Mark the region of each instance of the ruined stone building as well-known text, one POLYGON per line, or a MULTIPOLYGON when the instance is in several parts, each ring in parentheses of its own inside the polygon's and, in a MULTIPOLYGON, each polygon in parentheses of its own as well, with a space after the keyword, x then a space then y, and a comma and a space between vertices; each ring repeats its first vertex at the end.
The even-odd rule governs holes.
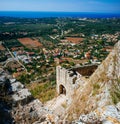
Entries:
POLYGON ((56 69, 56 76, 57 90, 58 94, 62 94, 66 95, 67 98, 69 102, 71 102, 71 98, 75 90, 76 89, 80 86, 84 85, 85 82, 90 75, 91 77, 91 74, 95 71, 98 66, 99 65, 93 64, 89 65, 86 65, 78 67, 74 67, 69 69, 66 69, 60 66, 57 66, 56 69))

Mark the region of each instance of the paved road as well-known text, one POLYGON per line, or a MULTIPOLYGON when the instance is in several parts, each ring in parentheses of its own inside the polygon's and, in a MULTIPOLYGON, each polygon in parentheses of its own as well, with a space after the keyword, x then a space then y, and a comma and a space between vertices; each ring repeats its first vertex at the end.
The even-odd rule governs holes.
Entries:
POLYGON ((28 73, 27 69, 25 67, 19 60, 19 59, 14 57, 10 50, 6 47, 7 51, 8 51, 12 58, 13 59, 8 60, 5 65, 6 66, 8 62, 15 60, 16 61, 25 69, 26 73, 28 73))

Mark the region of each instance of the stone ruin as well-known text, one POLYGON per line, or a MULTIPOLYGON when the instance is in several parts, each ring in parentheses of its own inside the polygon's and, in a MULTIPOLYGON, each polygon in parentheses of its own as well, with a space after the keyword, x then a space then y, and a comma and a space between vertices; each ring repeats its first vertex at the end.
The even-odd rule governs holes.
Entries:
POLYGON ((86 78, 87 78, 92 75, 95 70, 97 69, 98 65, 96 64, 92 64, 90 65, 86 65, 78 67, 74 67, 69 69, 62 68, 64 67, 58 66, 56 68, 56 81, 57 85, 56 87, 58 94, 62 94, 66 95, 66 97, 70 100, 73 93, 74 93, 75 89, 76 89, 80 86, 84 85, 84 84, 86 80, 86 78))

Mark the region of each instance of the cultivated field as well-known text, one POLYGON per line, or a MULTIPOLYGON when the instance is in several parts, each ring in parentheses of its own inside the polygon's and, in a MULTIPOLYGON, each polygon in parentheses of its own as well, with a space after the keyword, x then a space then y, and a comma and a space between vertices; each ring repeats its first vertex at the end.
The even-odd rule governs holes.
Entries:
POLYGON ((19 38, 18 40, 25 46, 30 49, 36 49, 41 47, 42 45, 37 39, 25 38, 19 38))
POLYGON ((1 44, 0 46, 0 50, 5 50, 5 49, 1 44))
POLYGON ((73 43, 78 44, 84 40, 84 38, 74 37, 66 37, 65 39, 70 42, 73 43))

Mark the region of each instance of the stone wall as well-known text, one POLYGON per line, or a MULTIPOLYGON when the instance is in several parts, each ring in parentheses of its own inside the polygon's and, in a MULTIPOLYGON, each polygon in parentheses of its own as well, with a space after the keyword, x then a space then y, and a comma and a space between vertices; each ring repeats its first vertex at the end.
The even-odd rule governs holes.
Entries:
POLYGON ((61 67, 62 66, 57 66, 56 69, 56 80, 57 86, 56 86, 58 94, 62 93, 61 92, 61 88, 60 90, 61 86, 65 88, 66 92, 65 94, 68 99, 70 100, 75 90, 76 89, 80 86, 81 82, 83 85, 84 81, 84 78, 77 72, 75 72, 71 70, 71 71, 61 67))
POLYGON ((94 65, 90 64, 92 65, 87 65, 78 67, 70 68, 71 69, 66 69, 60 66, 57 66, 56 69, 56 76, 57 90, 58 94, 65 94, 68 99, 70 99, 75 91, 75 89, 76 89, 83 86, 85 84, 86 78, 84 77, 88 77, 94 72, 98 65, 94 65), (64 89, 61 89, 62 88, 64 89))

